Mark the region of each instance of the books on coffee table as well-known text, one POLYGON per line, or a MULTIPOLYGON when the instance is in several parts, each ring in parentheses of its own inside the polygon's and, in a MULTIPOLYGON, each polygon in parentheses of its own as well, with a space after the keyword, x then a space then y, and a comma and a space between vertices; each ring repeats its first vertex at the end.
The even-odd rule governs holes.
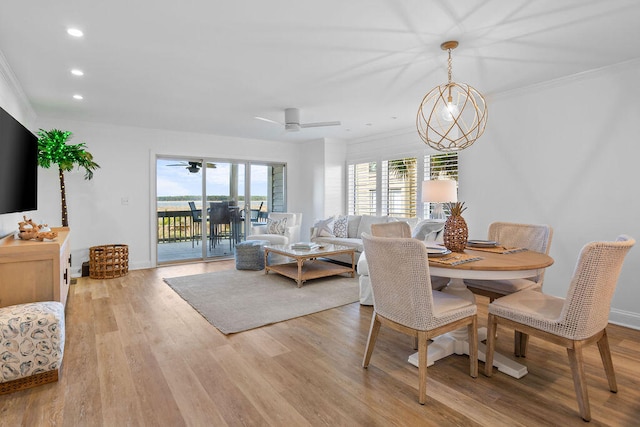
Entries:
POLYGON ((319 246, 317 243, 311 242, 299 242, 291 244, 291 249, 296 250, 311 250, 319 248, 320 244, 319 246))

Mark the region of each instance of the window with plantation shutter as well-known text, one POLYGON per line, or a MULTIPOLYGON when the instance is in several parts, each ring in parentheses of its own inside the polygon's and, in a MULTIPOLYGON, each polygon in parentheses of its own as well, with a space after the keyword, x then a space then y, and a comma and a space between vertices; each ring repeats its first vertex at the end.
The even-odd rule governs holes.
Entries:
POLYGON ((409 157, 362 163, 348 164, 347 190, 348 196, 348 214, 355 215, 380 215, 397 217, 401 218, 428 217, 431 210, 429 203, 422 204, 419 194, 422 180, 437 179, 452 179, 457 181, 458 175, 458 153, 444 153, 427 155, 418 157, 409 157))
POLYGON ((348 165, 348 213, 355 215, 384 215, 409 218, 416 216, 418 179, 416 158, 399 159, 355 164, 348 165))

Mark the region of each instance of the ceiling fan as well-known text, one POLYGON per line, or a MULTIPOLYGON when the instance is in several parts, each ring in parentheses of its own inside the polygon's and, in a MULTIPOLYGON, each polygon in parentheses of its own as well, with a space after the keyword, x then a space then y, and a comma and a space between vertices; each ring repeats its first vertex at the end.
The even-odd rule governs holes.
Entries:
POLYGON ((330 126, 337 126, 342 125, 340 121, 319 122, 311 123, 300 123, 300 112, 298 108, 286 108, 284 112, 285 112, 285 122, 283 123, 266 118, 255 116, 256 119, 280 125, 284 125, 286 132, 295 132, 300 131, 301 128, 319 127, 330 126))
MULTIPOLYGON (((184 167, 191 173, 195 173, 199 172, 199 171, 202 166, 202 162, 193 161, 190 161, 186 162, 182 162, 175 164, 170 164, 166 166, 180 166, 184 167)), ((207 162, 206 165, 207 168, 216 168, 216 164, 207 162)))

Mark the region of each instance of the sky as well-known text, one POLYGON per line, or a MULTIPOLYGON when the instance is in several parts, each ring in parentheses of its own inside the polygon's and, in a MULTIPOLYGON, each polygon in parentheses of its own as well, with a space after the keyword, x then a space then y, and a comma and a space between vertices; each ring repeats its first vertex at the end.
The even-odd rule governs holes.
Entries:
MULTIPOLYGON (((188 162, 182 159, 176 160, 158 159, 156 168, 157 180, 157 196, 200 195, 202 190, 202 171, 193 174, 187 170, 188 162)), ((229 186, 231 163, 214 162, 216 167, 207 169, 207 195, 229 195, 229 186)), ((267 173, 268 167, 263 165, 251 165, 251 192, 253 196, 258 195, 267 196, 267 173)), ((241 196, 244 191, 245 179, 244 175, 245 165, 241 164, 238 169, 238 191, 241 196)))

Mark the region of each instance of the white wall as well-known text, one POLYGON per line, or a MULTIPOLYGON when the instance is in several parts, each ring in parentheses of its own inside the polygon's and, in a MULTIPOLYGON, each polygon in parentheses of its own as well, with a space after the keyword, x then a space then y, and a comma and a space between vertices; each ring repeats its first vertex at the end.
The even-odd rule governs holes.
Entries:
MULTIPOLYGON (((155 250, 153 231, 155 226, 155 173, 154 168, 156 155, 201 156, 235 160, 261 160, 287 163, 288 169, 288 210, 297 212, 304 211, 312 203, 305 184, 307 178, 299 158, 300 147, 295 144, 234 138, 215 135, 176 132, 78 122, 66 122, 58 120, 41 119, 37 126, 47 129, 56 127, 74 132, 72 143, 84 142, 101 168, 96 171, 93 180, 85 181, 83 171, 76 171, 65 174, 70 226, 72 233, 71 242, 74 275, 78 272, 82 261, 87 259, 89 247, 103 244, 120 243, 129 245, 129 261, 132 269, 154 266, 155 250), (128 206, 121 203, 122 198, 128 198, 128 206)), ((39 209, 37 220, 55 226, 61 223, 57 170, 41 170, 39 188, 39 209)))
MULTIPOLYGON (((17 120, 24 126, 33 131, 33 124, 35 120, 35 115, 24 94, 17 80, 13 74, 1 52, 0 53, 0 106, 17 120)), ((30 211, 30 212, 6 214, 0 215, 0 237, 13 233, 17 230, 18 224, 24 214, 31 216, 37 213, 37 211, 30 211)))
MULTIPOLYGON (((640 240, 640 209, 638 161, 640 154, 638 127, 640 116, 640 87, 635 82, 640 72, 640 60, 513 92, 488 101, 489 117, 487 130, 480 140, 460 155, 460 199, 467 202, 466 217, 472 237, 482 238, 491 222, 497 220, 550 224, 555 229, 550 253, 556 263, 546 270, 544 292, 565 297, 580 249, 587 242, 598 240, 613 240, 623 232, 640 240)), ((640 289, 638 282, 640 275, 640 247, 634 247, 627 258, 613 299, 611 321, 640 328, 640 289)))

